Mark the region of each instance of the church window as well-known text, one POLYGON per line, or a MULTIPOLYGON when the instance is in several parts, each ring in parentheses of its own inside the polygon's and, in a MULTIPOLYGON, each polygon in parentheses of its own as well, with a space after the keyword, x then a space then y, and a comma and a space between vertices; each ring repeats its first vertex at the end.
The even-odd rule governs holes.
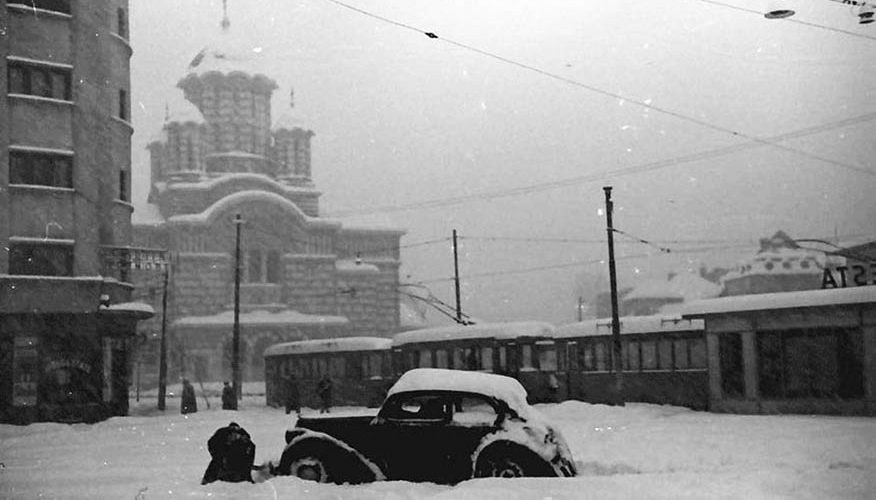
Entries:
POLYGON ((262 253, 259 249, 249 250, 247 257, 247 266, 246 281, 252 283, 262 282, 262 253))

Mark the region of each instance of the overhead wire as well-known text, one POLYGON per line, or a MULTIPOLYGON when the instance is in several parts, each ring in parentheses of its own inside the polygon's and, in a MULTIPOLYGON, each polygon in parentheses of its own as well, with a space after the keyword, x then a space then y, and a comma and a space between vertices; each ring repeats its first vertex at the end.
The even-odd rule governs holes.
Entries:
POLYGON ((386 18, 337 0, 325 0, 359 13, 427 36, 475 53, 572 85, 582 88, 594 93, 634 104, 653 111, 712 130, 778 149, 839 167, 876 176, 876 171, 817 155, 779 144, 729 128, 711 123, 700 119, 615 92, 613 92, 544 70, 482 49, 449 39, 413 26, 386 18))

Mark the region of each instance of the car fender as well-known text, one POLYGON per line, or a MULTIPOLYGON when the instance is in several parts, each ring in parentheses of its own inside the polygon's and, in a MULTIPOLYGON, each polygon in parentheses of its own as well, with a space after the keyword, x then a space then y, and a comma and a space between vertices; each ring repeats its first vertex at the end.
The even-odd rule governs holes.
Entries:
POLYGON ((281 468, 285 466, 284 459, 306 447, 312 447, 332 455, 335 459, 345 461, 343 468, 346 472, 355 468, 355 464, 361 464, 371 477, 363 478, 363 480, 356 479, 349 482, 365 482, 383 480, 387 479, 381 468, 357 450, 340 440, 328 434, 304 429, 294 429, 286 433, 287 444, 280 459, 281 468))
POLYGON ((522 448, 549 465, 560 476, 569 475, 562 470, 563 460, 561 446, 554 442, 545 439, 546 433, 521 422, 506 423, 501 429, 484 437, 472 454, 472 466, 474 471, 482 454, 498 446, 510 446, 514 448, 522 448))

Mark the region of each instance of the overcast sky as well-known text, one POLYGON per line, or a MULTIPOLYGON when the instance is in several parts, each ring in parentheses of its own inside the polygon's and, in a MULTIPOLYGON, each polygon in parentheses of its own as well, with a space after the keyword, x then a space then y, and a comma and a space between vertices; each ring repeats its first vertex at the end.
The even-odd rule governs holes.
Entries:
MULTIPOLYGON (((273 97, 274 116, 288 107, 291 87, 295 93, 294 114, 313 132, 313 178, 321 197, 322 214, 350 224, 404 228, 402 279, 426 283, 438 297, 452 303, 453 264, 449 241, 423 244, 459 233, 464 312, 488 320, 536 318, 565 323, 574 319, 579 283, 607 287, 604 204, 603 185, 613 185, 615 227, 674 251, 669 254, 621 235, 616 236, 619 276, 627 286, 674 271, 729 264, 754 254, 757 240, 782 228, 793 237, 856 239, 876 232, 876 24, 859 27, 854 8, 825 0, 787 2, 798 11, 790 20, 767 20, 753 12, 768 1, 647 0, 608 1, 348 0, 348 4, 396 23, 378 19, 326 0, 228 0, 231 30, 257 58, 257 64, 280 85, 273 97), (424 201, 439 201, 437 209, 419 207, 424 201), (775 139, 802 130, 806 135, 775 139), (436 40, 417 30, 437 33, 436 40)), ((134 0, 131 4, 135 206, 143 206, 148 188, 148 155, 144 146, 162 127, 166 100, 195 54, 219 36, 223 2, 217 0, 134 0)))

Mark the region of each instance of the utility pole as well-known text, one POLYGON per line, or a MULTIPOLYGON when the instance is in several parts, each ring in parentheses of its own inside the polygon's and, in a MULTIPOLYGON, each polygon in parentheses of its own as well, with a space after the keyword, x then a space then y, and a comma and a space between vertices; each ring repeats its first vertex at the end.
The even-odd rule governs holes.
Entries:
POLYGON ((609 261, 610 290, 612 313, 612 322, 613 368, 615 372, 615 378, 616 402, 619 406, 624 406, 623 394, 622 349, 618 308, 617 285, 613 237, 614 231, 612 219, 613 205, 611 198, 611 186, 604 187, 606 210, 607 230, 609 261))
POLYGON ((241 233, 241 227, 245 222, 239 213, 235 215, 234 223, 236 236, 235 245, 235 263, 234 286, 234 306, 232 352, 232 370, 233 390, 236 396, 232 409, 236 410, 238 400, 242 398, 241 375, 239 358, 240 328, 239 316, 240 314, 240 267, 241 255, 240 247, 241 233))
POLYGON ((160 345, 159 364, 159 381, 158 404, 158 409, 162 411, 166 409, 167 362, 167 342, 166 338, 167 322, 167 301, 170 263, 169 258, 165 265, 163 276, 162 297, 162 315, 160 345))
POLYGON ((463 324, 460 295, 460 286, 458 262, 457 239, 457 232, 454 228, 452 232, 453 247, 454 269, 455 294, 456 304, 456 320, 458 324, 463 324))

